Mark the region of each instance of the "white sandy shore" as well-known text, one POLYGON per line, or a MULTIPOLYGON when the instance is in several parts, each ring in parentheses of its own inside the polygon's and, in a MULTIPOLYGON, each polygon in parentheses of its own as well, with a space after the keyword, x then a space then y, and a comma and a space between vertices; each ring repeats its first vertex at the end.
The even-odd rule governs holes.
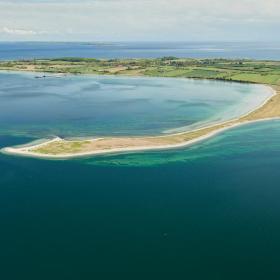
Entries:
MULTIPOLYGON (((255 122, 265 121, 279 119, 279 117, 267 118, 239 122, 240 119, 247 116, 256 111, 262 107, 278 93, 272 88, 268 86, 264 85, 271 90, 271 95, 258 106, 240 117, 223 122, 193 130, 191 132, 199 131, 206 128, 209 128, 220 125, 228 125, 225 127, 219 128, 204 135, 181 143, 164 145, 144 146, 133 147, 115 148, 89 151, 85 152, 61 154, 57 155, 53 154, 45 154, 37 152, 34 152, 31 150, 42 147, 49 144, 53 142, 59 142, 64 140, 58 137, 48 141, 38 144, 29 146, 21 147, 10 147, 4 148, 0 151, 7 154, 22 156, 51 159, 65 159, 69 158, 90 156, 97 155, 110 154, 130 152, 136 152, 152 150, 162 150, 178 148, 185 147, 202 141, 212 137, 229 129, 255 122), (230 123, 235 122, 232 124, 230 123)), ((181 135, 187 132, 179 132, 179 133, 168 135, 171 136, 181 135)), ((166 136, 154 136, 149 138, 156 138, 167 137, 166 136)), ((91 139, 91 141, 97 140, 96 137, 95 139, 91 139)))

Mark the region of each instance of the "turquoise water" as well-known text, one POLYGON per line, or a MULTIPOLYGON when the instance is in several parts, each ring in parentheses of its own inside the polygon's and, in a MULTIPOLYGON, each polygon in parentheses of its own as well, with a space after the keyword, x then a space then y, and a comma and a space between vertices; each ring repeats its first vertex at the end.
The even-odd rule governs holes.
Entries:
MULTIPOLYGON (((248 125, 228 131, 190 148, 173 151, 154 152, 64 161, 49 161, 0 155, 0 248, 1 279, 17 280, 72 279, 206 279, 212 280, 259 279, 276 279, 279 273, 280 227, 280 190, 279 185, 280 147, 280 121, 272 121, 248 125)), ((0 136, 0 146, 24 143, 31 139, 22 137, 0 136)))
MULTIPOLYGON (((0 155, 0 278, 6 280, 77 280, 183 279, 199 280, 274 279, 279 274, 280 228, 280 189, 278 185, 280 160, 280 121, 270 121, 251 124, 230 130, 188 148, 174 150, 114 155, 55 161, 0 155)), ((239 114, 260 102, 270 93, 262 87, 201 81, 179 80, 110 78, 102 77, 75 77, 36 79, 30 74, 2 74, 0 78, 0 148, 21 144, 57 133, 64 136, 110 134, 115 134, 120 128, 121 134, 139 133, 148 134, 153 130, 163 134, 166 130, 183 127, 188 128, 202 123, 220 120, 239 114)))
POLYGON ((191 80, 185 79, 109 77, 103 76, 67 76, 59 77, 55 75, 50 75, 43 79, 35 79, 36 74, 32 73, 1 72, 0 77, 0 134, 33 136, 39 138, 56 135, 64 137, 118 135, 155 135, 163 133, 192 129, 203 125, 221 121, 236 117, 251 110, 264 101, 271 93, 267 88, 257 85, 191 80))

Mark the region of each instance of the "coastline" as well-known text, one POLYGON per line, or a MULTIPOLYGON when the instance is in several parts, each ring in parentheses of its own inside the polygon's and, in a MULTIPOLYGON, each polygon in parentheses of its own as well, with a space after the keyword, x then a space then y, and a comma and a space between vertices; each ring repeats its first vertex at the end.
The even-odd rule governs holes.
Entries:
POLYGON ((272 93, 267 99, 255 108, 245 114, 233 119, 219 123, 203 127, 186 132, 179 132, 174 134, 146 137, 98 138, 87 140, 76 141, 70 140, 65 140, 58 137, 39 144, 21 147, 7 147, 2 149, 1 152, 12 155, 51 159, 65 159, 79 157, 119 153, 134 152, 138 152, 152 150, 162 150, 179 148, 189 146, 212 137, 226 130, 250 123, 262 121, 266 121, 280 118, 280 110, 276 110, 278 105, 280 108, 280 94, 278 88, 274 88, 268 85, 262 85, 269 88, 272 93), (78 150, 76 146, 80 147, 78 150))

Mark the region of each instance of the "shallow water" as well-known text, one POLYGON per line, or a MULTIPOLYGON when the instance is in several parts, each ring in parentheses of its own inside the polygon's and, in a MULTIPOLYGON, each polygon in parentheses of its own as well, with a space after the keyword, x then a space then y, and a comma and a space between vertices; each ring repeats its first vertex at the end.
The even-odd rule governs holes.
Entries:
POLYGON ((255 85, 209 81, 202 81, 186 79, 162 78, 137 78, 102 76, 75 76, 71 75, 58 78, 55 74, 43 79, 36 79, 34 73, 1 72, 0 77, 0 134, 33 136, 40 138, 56 135, 64 137, 118 135, 156 135, 162 133, 193 129, 208 124, 234 118, 251 110, 264 101, 271 93, 269 89, 259 85, 255 85))
MULTIPOLYGON (((279 206, 280 126, 279 120, 248 125, 227 131, 215 137, 185 149, 62 161, 49 161, 0 155, 0 247, 1 279, 74 279, 212 279, 274 279, 279 272, 280 229, 279 206)), ((22 137, 0 136, 0 146, 24 143, 32 139, 22 137)))

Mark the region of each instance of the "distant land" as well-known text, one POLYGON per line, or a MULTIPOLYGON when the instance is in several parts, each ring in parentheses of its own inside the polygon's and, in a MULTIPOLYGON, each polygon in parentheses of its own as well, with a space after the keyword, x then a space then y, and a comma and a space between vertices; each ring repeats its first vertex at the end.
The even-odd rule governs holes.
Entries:
POLYGON ((222 59, 200 59, 178 58, 169 56, 155 59, 106 59, 84 58, 73 58, 41 59, 14 61, 0 61, 0 70, 23 71, 29 71, 45 73, 74 74, 120 75, 139 76, 167 77, 195 78, 202 79, 209 79, 229 81, 258 83, 262 83, 272 85, 280 86, 280 61, 266 61, 239 59, 238 60, 222 59))

